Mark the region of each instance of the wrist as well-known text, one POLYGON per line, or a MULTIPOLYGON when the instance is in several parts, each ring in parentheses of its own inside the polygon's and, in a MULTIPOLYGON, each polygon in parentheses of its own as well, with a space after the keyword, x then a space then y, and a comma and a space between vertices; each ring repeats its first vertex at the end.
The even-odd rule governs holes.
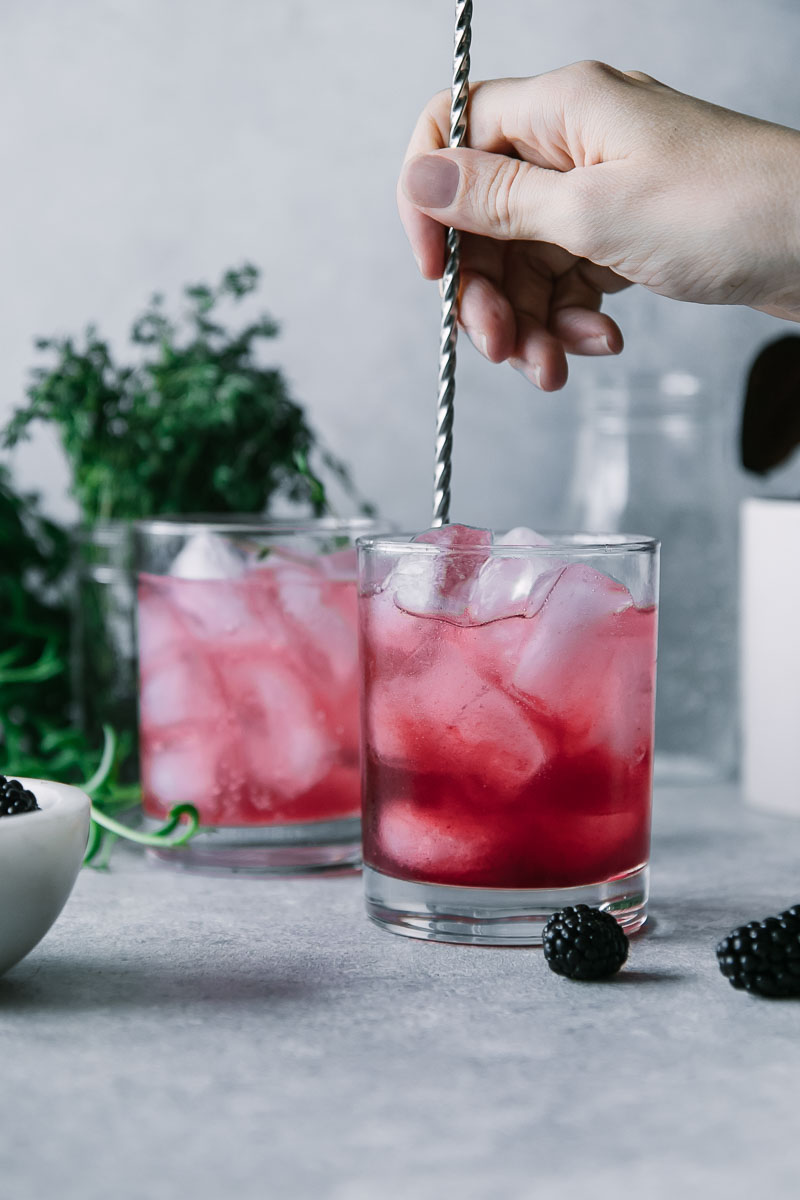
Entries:
POLYGON ((753 251, 757 254, 756 271, 756 293, 751 307, 784 319, 800 322, 800 132, 772 125, 769 137, 765 139, 764 152, 758 159, 758 194, 759 214, 753 224, 759 236, 753 237, 753 251))

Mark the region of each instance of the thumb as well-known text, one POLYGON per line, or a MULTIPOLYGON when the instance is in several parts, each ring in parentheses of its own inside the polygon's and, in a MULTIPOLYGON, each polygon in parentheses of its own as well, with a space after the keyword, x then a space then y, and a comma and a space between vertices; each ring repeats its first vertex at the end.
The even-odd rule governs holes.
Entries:
POLYGON ((499 240, 543 240, 563 245, 569 234, 566 217, 570 172, 563 173, 543 168, 502 155, 467 149, 450 149, 417 156, 406 163, 401 178, 401 187, 407 200, 439 222, 466 232, 484 235, 499 240))

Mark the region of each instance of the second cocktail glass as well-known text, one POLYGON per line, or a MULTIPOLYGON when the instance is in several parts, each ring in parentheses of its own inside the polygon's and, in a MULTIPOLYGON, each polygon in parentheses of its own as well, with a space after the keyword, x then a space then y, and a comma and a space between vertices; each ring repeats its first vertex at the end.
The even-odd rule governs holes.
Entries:
POLYGON ((584 903, 608 908, 629 932, 641 926, 647 912, 659 545, 649 538, 567 536, 548 541, 523 528, 494 539, 489 531, 449 525, 412 540, 406 537, 363 538, 359 543, 359 603, 363 683, 364 857, 367 910, 375 922, 397 933, 433 940, 493 944, 536 944, 549 914, 569 904, 584 903))
POLYGON ((279 873, 298 873, 350 869, 360 862, 360 811, 355 538, 375 527, 374 522, 325 519, 291 523, 165 518, 137 524, 141 772, 144 814, 160 823, 174 805, 191 802, 199 811, 202 829, 183 849, 150 852, 176 866, 192 869, 279 873))

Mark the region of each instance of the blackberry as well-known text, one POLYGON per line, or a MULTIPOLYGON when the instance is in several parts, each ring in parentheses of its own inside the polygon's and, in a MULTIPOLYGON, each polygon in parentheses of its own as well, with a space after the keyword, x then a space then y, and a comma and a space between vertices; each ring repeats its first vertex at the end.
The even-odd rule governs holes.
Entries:
POLYGON ((22 784, 16 779, 10 780, 0 774, 0 817, 16 815, 38 810, 39 806, 33 792, 24 788, 22 784))
POLYGON ((720 970, 734 988, 773 998, 800 997, 800 903, 782 913, 759 922, 752 921, 735 929, 716 946, 716 953, 720 970))
POLYGON ((609 977, 617 972, 628 957, 628 938, 609 912, 581 904, 574 907, 567 907, 551 916, 544 928, 543 939, 544 954, 552 972, 577 980, 597 980, 609 977))

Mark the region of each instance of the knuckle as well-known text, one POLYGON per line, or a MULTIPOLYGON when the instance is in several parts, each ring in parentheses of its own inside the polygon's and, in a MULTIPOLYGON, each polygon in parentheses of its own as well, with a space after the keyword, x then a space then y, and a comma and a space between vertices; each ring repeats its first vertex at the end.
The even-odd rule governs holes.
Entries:
POLYGON ((627 78, 638 82, 650 84, 656 84, 658 81, 650 75, 637 69, 627 70, 624 73, 627 78))
POLYGON ((576 63, 566 69, 571 81, 577 88, 583 88, 588 85, 594 88, 605 86, 612 80, 619 80, 622 73, 602 60, 588 59, 576 63))
POLYGON ((498 236, 504 239, 514 239, 519 235, 522 213, 523 163, 516 160, 510 160, 502 164, 489 181, 484 200, 487 218, 498 236))
POLYGON ((440 126, 443 116, 449 115, 451 95, 449 89, 445 89, 434 94, 428 101, 423 111, 423 117, 433 125, 440 126))

